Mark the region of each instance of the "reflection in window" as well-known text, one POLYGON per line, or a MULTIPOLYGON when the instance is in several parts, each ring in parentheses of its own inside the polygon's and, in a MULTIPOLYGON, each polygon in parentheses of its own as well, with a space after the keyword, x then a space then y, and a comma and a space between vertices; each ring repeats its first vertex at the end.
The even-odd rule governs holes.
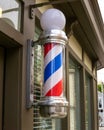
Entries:
POLYGON ((0 7, 2 10, 2 17, 0 17, 10 25, 15 28, 15 29, 20 31, 20 27, 21 13, 21 5, 19 1, 20 0, 1 0, 0 3, 0 7))
POLYGON ((99 107, 97 108, 102 108, 102 99, 100 98, 99 97, 98 102, 99 107))
POLYGON ((70 95, 69 93, 70 97, 69 101, 70 103, 70 130, 80 130, 80 71, 81 67, 74 62, 73 61, 72 59, 69 59, 69 81, 70 95))
POLYGON ((86 77, 85 88, 85 120, 86 130, 91 130, 91 104, 90 106, 91 102, 91 97, 90 93, 91 81, 91 77, 87 74, 86 73, 86 77))

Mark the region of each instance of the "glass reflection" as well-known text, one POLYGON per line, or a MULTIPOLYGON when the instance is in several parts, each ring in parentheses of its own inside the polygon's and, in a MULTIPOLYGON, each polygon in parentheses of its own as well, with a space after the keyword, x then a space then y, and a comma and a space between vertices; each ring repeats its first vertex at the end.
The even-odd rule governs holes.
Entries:
POLYGON ((1 18, 14 28, 19 31, 20 31, 20 27, 21 13, 21 5, 19 1, 20 0, 2 0, 4 1, 0 1, 0 14, 1 18))

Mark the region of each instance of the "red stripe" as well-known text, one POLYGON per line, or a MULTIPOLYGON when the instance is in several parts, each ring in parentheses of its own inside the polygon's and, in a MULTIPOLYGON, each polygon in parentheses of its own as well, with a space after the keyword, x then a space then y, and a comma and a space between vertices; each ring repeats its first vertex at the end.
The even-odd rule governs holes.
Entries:
POLYGON ((44 56, 46 56, 49 51, 53 48, 55 44, 53 43, 48 43, 44 45, 44 56))
POLYGON ((63 81, 61 79, 53 88, 49 90, 45 96, 60 96, 62 94, 63 88, 63 81))

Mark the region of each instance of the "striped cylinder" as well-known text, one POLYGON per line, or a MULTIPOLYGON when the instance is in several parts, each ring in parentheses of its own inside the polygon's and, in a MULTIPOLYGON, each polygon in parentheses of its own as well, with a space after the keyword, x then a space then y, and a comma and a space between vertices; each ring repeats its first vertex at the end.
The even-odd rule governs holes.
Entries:
POLYGON ((61 30, 56 30, 52 29, 54 30, 44 31, 41 37, 41 41, 40 41, 42 44, 42 50, 44 53, 44 74, 44 81, 42 85, 43 86, 42 90, 42 95, 38 104, 40 107, 39 111, 40 111, 41 116, 45 117, 60 118, 64 118, 67 114, 68 103, 66 99, 64 90, 65 88, 65 47, 67 42, 67 38, 65 33, 61 30))
POLYGON ((44 81, 43 96, 56 96, 60 97, 63 96, 63 45, 58 43, 47 43, 45 44, 44 45, 44 81))

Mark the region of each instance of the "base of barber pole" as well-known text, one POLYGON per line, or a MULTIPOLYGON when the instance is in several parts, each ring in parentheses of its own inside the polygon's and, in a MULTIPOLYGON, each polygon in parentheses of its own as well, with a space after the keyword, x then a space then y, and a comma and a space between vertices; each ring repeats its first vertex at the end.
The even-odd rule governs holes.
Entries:
POLYGON ((42 97, 38 104, 40 107, 40 115, 43 117, 60 118, 62 118, 66 117, 68 108, 68 103, 66 99, 67 98, 61 97, 42 97))

